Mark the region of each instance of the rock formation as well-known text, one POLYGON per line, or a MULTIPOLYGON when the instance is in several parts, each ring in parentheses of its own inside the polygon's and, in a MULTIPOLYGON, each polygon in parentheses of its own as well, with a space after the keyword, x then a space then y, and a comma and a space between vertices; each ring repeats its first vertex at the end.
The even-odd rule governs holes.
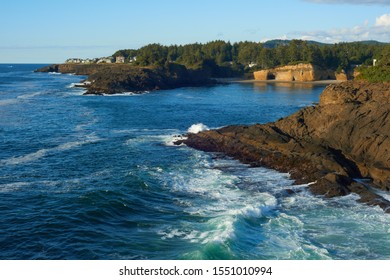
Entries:
POLYGON ((349 80, 347 73, 343 70, 339 73, 336 72, 335 75, 336 80, 341 81, 345 81, 349 80))
POLYGON ((311 81, 323 80, 336 79, 334 71, 329 70, 325 70, 318 67, 312 64, 308 64, 300 63, 301 64, 278 67, 270 69, 262 70, 254 72, 254 80, 261 80, 292 81, 306 82, 311 81))
POLYGON ((84 84, 87 89, 86 94, 112 94, 126 92, 131 92, 138 93, 148 91, 163 89, 169 89, 190 86, 202 86, 215 84, 215 81, 210 79, 206 73, 200 70, 189 70, 184 66, 177 64, 171 64, 164 68, 152 67, 136 67, 124 64, 55 64, 36 70, 38 72, 48 72, 71 73, 78 75, 84 75, 88 76, 88 82, 84 84))
POLYGON ((345 82, 340 84, 328 86, 321 95, 319 105, 303 109, 290 116, 269 124, 248 126, 230 126, 216 130, 205 131, 197 134, 189 134, 187 140, 181 141, 189 146, 201 150, 213 152, 220 152, 254 166, 266 166, 284 172, 289 172, 292 178, 298 183, 316 182, 308 187, 313 193, 330 197, 344 195, 354 192, 361 196, 360 201, 372 205, 378 205, 390 214, 390 202, 378 195, 365 185, 354 180, 358 178, 371 178, 373 187, 386 191, 390 191, 390 84, 370 84, 366 82, 345 82))

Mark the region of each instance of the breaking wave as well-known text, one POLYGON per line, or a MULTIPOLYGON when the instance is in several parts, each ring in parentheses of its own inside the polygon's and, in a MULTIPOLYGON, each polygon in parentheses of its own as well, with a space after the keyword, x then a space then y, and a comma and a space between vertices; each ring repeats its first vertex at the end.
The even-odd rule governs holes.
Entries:
POLYGON ((209 127, 201 123, 196 123, 198 124, 193 124, 187 131, 188 133, 192 133, 196 134, 203 131, 209 130, 209 127))
POLYGON ((41 149, 35 152, 30 153, 23 156, 13 157, 6 159, 0 160, 0 166, 24 164, 30 162, 38 160, 48 155, 51 155, 60 152, 73 149, 84 145, 97 142, 101 140, 101 139, 95 136, 92 136, 85 140, 79 141, 68 142, 51 148, 47 148, 41 149))

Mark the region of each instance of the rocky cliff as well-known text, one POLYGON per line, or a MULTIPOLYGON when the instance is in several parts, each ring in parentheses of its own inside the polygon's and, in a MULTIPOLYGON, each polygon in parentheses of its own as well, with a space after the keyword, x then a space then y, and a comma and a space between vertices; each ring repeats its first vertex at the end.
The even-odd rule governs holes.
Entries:
POLYGON ((54 72, 66 74, 85 75, 89 75, 93 73, 97 72, 103 69, 116 66, 116 65, 110 66, 112 65, 104 64, 78 64, 66 63, 64 64, 55 64, 44 67, 41 68, 36 70, 36 72, 54 72))
POLYGON ((220 152, 255 166, 266 166, 284 172, 289 172, 292 178, 298 183, 317 182, 308 186, 313 193, 330 197, 344 195, 354 192, 361 196, 360 201, 372 205, 378 205, 390 214, 390 202, 377 194, 370 188, 390 191, 390 84, 370 84, 366 82, 345 82, 340 84, 328 86, 321 95, 319 105, 305 108, 290 116, 273 123, 249 126, 231 126, 215 130, 207 131, 196 134, 189 134, 184 143, 193 148, 213 152, 220 152), (373 181, 369 186, 356 182, 355 178, 369 178, 373 181))
POLYGON ((55 64, 35 70, 38 72, 48 72, 71 73, 78 75, 88 75, 88 81, 85 85, 88 91, 84 94, 112 94, 126 92, 132 92, 136 93, 154 90, 167 89, 190 86, 203 86, 213 84, 216 82, 210 79, 206 72, 198 70, 189 70, 184 66, 176 64, 171 64, 164 68, 152 67, 136 67, 124 64, 55 64))
POLYGON ((295 81, 304 82, 322 80, 337 79, 334 71, 322 69, 312 64, 307 64, 301 63, 301 64, 285 66, 268 69, 254 72, 254 79, 263 81, 267 80, 286 81, 295 81))

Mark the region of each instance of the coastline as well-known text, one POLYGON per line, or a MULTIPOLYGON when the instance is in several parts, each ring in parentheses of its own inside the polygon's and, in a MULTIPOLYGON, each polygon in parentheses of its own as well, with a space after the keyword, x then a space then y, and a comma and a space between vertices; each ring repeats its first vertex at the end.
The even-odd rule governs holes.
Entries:
POLYGON ((246 79, 240 80, 236 79, 238 80, 233 80, 229 82, 240 83, 252 83, 257 84, 255 83, 264 84, 287 84, 285 83, 292 84, 298 84, 317 85, 322 85, 339 84, 346 81, 334 80, 325 80, 309 81, 305 82, 299 81, 292 81, 272 80, 264 80, 246 79))
MULTIPOLYGON (((289 116, 272 123, 251 125, 252 126, 241 125, 229 126, 214 130, 205 131, 195 134, 189 133, 187 139, 176 144, 183 143, 193 148, 207 152, 221 152, 253 167, 264 166, 282 172, 289 173, 296 184, 304 184, 315 182, 308 187, 313 194, 329 198, 356 193, 361 197, 357 200, 368 205, 381 207, 386 213, 390 213, 390 201, 376 193, 356 179, 369 179, 374 190, 389 191, 390 174, 387 162, 389 158, 387 151, 389 145, 388 104, 390 96, 390 87, 386 84, 372 84, 365 82, 352 81, 342 83, 338 81, 326 88, 320 96, 320 101, 318 105, 305 108, 289 116)), ((287 84, 302 84, 302 82, 291 82, 287 84)), ((243 83, 254 83, 250 80, 243 83)))
POLYGON ((62 64, 55 64, 36 69, 35 72, 56 73, 72 73, 76 75, 88 76, 86 80, 80 82, 79 86, 88 89, 84 95, 100 95, 105 94, 109 95, 118 94, 129 92, 140 93, 147 91, 170 89, 185 87, 196 87, 216 84, 215 80, 210 78, 205 71, 188 69, 182 65, 172 63, 165 67, 140 67, 127 64, 84 64, 66 63, 62 64))

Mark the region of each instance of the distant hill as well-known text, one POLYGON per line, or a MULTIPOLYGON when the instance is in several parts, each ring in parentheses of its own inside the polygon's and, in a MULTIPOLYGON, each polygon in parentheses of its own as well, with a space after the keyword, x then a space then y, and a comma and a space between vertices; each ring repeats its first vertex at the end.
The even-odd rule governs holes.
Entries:
POLYGON ((373 40, 369 40, 365 41, 359 41, 358 43, 369 45, 386 45, 387 43, 377 41, 373 40))
MULTIPOLYGON (((289 43, 294 40, 273 39, 275 40, 270 40, 263 43, 263 46, 267 48, 276 48, 280 46, 285 46, 289 44, 289 43)), ((317 46, 332 45, 315 41, 307 40, 301 40, 304 41, 310 45, 319 45, 317 46)))
MULTIPOLYGON (((289 44, 292 40, 274 39, 275 40, 270 40, 263 43, 263 46, 267 48, 276 48, 280 46, 285 46, 289 44)), ((359 43, 367 45, 385 45, 386 43, 381 42, 373 40, 368 40, 366 41, 346 42, 344 43, 359 43)), ((335 44, 332 44, 324 43, 320 42, 311 40, 302 40, 308 43, 310 45, 314 45, 323 46, 327 45, 330 46, 335 44)))

